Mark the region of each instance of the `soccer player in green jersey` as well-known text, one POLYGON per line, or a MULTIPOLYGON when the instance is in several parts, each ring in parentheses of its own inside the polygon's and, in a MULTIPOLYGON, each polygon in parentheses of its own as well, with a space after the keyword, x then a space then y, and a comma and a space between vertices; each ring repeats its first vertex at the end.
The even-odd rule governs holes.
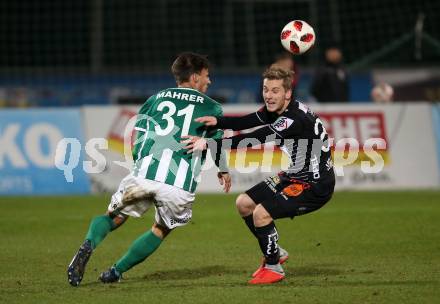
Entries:
MULTIPOLYGON (((133 151, 134 169, 121 181, 118 191, 112 196, 107 213, 92 220, 84 242, 74 257, 67 270, 69 284, 78 287, 83 277, 86 265, 93 251, 109 233, 122 225, 129 216, 140 217, 154 204, 156 212, 152 228, 135 240, 124 256, 109 269, 101 274, 99 279, 106 284, 119 281, 123 273, 144 260, 158 248, 165 237, 175 228, 186 224, 192 219, 192 206, 201 168, 207 153, 187 154, 180 142, 182 136, 192 135, 217 139, 222 138, 222 131, 206 127, 201 123, 194 122, 195 118, 211 115, 222 116, 222 110, 220 104, 204 94, 211 82, 209 76, 209 63, 206 57, 195 53, 183 53, 178 56, 171 69, 177 83, 177 87, 163 90, 150 97, 141 108, 137 117, 135 128, 137 135, 133 151)), ((225 160, 216 154, 214 158, 217 166, 221 169, 218 174, 219 181, 225 192, 229 192, 231 179, 224 164, 220 165, 219 160, 225 160)))

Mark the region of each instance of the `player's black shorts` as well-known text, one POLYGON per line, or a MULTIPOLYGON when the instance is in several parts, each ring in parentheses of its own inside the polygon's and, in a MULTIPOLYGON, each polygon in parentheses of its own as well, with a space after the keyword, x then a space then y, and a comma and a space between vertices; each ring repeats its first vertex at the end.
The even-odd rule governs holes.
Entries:
POLYGON ((295 180, 293 181, 282 174, 270 177, 251 188, 245 192, 254 202, 263 206, 274 219, 290 217, 290 218, 312 212, 320 208, 330 200, 334 191, 335 183, 335 178, 333 170, 331 170, 315 184, 311 183, 307 183, 295 180))

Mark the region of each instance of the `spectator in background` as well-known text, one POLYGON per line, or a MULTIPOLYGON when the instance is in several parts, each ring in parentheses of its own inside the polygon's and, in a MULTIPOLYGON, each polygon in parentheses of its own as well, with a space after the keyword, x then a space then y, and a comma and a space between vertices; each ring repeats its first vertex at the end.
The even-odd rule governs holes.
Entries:
POLYGON ((330 47, 325 52, 325 65, 318 68, 312 81, 311 90, 311 95, 319 102, 345 102, 349 101, 349 94, 348 75, 342 64, 343 56, 341 50, 336 47, 330 47))
POLYGON ((380 104, 384 104, 391 103, 393 100, 394 91, 392 87, 389 84, 385 83, 380 83, 376 85, 375 85, 371 91, 371 97, 374 102, 380 104))
MULTIPOLYGON (((292 85, 292 99, 295 99, 295 89, 298 82, 299 77, 297 65, 296 64, 291 53, 290 53, 286 51, 275 56, 275 61, 268 67, 280 67, 285 70, 293 72, 292 85)), ((263 95, 261 94, 263 86, 263 82, 261 82, 260 85, 259 89, 260 89, 257 96, 259 96, 259 103, 264 103, 263 95)))

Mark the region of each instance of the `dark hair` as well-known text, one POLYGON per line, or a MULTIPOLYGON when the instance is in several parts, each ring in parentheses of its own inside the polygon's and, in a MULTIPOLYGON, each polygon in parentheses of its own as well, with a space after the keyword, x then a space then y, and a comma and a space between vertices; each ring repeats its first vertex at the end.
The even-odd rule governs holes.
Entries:
POLYGON ((195 73, 200 74, 203 69, 209 69, 209 62, 206 55, 202 55, 190 52, 185 52, 178 55, 178 56, 172 65, 171 69, 173 76, 174 74, 175 79, 178 84, 188 81, 191 75, 195 73))
POLYGON ((263 79, 276 80, 283 80, 283 86, 286 91, 291 90, 292 90, 292 82, 294 73, 291 71, 289 71, 277 66, 275 66, 268 68, 263 74, 263 79))

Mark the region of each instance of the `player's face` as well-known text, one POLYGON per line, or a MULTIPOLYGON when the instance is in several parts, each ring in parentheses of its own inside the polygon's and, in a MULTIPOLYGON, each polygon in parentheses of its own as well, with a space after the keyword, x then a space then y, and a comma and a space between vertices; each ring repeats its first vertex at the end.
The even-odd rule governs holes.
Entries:
POLYGON ((291 96, 291 90, 286 91, 283 86, 283 80, 279 80, 275 79, 271 80, 267 79, 264 79, 263 84, 263 98, 265 102, 267 110, 270 112, 276 112, 279 114, 283 112, 287 106, 290 100, 291 96))
POLYGON ((203 93, 206 93, 208 89, 208 87, 211 83, 209 76, 209 72, 208 69, 201 69, 203 70, 199 73, 201 74, 194 74, 195 89, 203 93))

